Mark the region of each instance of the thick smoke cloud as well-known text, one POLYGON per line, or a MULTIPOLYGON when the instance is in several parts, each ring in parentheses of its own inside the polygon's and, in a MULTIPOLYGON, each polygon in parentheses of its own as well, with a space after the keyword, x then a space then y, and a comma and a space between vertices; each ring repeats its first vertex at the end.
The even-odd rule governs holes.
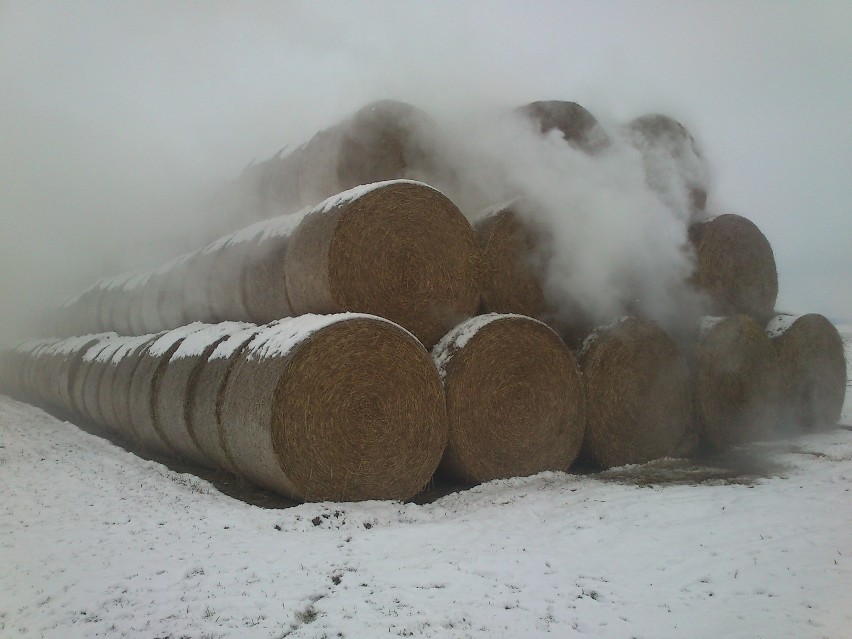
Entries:
MULTIPOLYGON (((742 213, 754 219, 774 244, 781 272, 782 306, 850 316, 852 292, 836 275, 849 271, 848 172, 852 133, 843 126, 852 102, 847 60, 852 56, 849 3, 792 4, 646 3, 477 3, 306 2, 280 3, 46 3, 13 1, 0 4, 0 224, 0 295, 3 311, 0 338, 26 331, 35 310, 91 283, 98 276, 154 265, 198 244, 215 223, 209 196, 253 160, 269 157, 283 146, 297 144, 371 100, 391 97, 418 105, 442 122, 463 121, 466 113, 505 111, 537 99, 569 99, 583 104, 612 131, 635 116, 656 111, 674 115, 692 131, 718 173, 708 206, 742 213), (812 285, 832 278, 833 290, 812 285)), ((630 228, 637 245, 658 233, 680 235, 679 227, 630 228)), ((616 153, 611 173, 596 180, 622 179, 638 187, 636 173, 625 173, 616 153)), ((646 201, 630 205, 666 219, 667 212, 646 201)), ((620 218, 621 225, 637 224, 642 215, 633 210, 620 218)), ((660 263, 677 268, 677 256, 667 252, 660 263)), ((619 254, 617 242, 596 249, 619 254)), ((577 156, 575 175, 587 168, 577 156)), ((591 253, 597 239, 584 238, 591 253)), ((621 285, 602 277, 601 286, 621 285)))

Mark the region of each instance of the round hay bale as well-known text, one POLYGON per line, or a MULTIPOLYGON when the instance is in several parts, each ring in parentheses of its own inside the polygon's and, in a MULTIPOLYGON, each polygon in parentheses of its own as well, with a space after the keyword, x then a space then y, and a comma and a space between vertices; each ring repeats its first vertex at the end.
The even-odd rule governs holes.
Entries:
POLYGON ((486 215, 474 224, 474 228, 482 250, 482 287, 481 298, 483 311, 489 313, 511 313, 546 320, 552 317, 554 309, 545 297, 543 279, 546 257, 544 239, 538 229, 523 221, 512 210, 504 209, 486 215))
POLYGON ((75 410, 75 405, 72 396, 83 357, 88 350, 101 341, 118 337, 115 333, 98 334, 67 338, 53 347, 55 353, 62 359, 58 372, 58 401, 63 411, 76 418, 80 418, 83 416, 75 410))
POLYGON ((767 239, 752 222, 738 215, 725 214, 704 222, 692 225, 689 230, 689 238, 696 251, 696 265, 693 281, 698 288, 709 296, 711 303, 710 314, 722 316, 741 314, 749 315, 762 324, 772 315, 778 291, 778 279, 773 251, 767 239))
MULTIPOLYGON (((210 302, 213 315, 217 322, 228 321, 248 321, 249 315, 244 299, 242 286, 244 269, 254 247, 252 243, 246 242, 239 242, 218 247, 210 251, 213 257, 208 285, 207 296, 210 302)), ((283 289, 283 284, 279 281, 279 286, 283 289)))
POLYGON ((328 500, 409 499, 426 485, 438 464, 447 441, 447 415, 441 381, 429 354, 412 335, 386 320, 370 316, 347 314, 335 316, 307 316, 274 322, 258 334, 240 356, 228 380, 220 415, 224 445, 239 470, 252 481, 295 499, 310 501, 328 500))
POLYGON ((672 339, 654 323, 634 318, 624 318, 594 332, 586 341, 580 353, 580 365, 585 377, 587 418, 582 454, 604 468, 645 462, 669 455, 681 441, 692 417, 690 376, 686 359, 672 339))
POLYGON ((110 356, 106 357, 104 350, 98 357, 106 360, 102 362, 103 370, 100 377, 98 392, 98 406, 99 414, 102 418, 102 422, 112 433, 127 437, 127 434, 116 413, 116 377, 119 372, 121 363, 129 354, 139 347, 151 341, 152 335, 137 336, 121 338, 118 346, 110 356))
POLYGON ((568 101, 550 100, 552 101, 537 101, 520 108, 519 112, 526 117, 538 123, 542 134, 546 134, 555 129, 562 133, 564 139, 571 145, 589 153, 597 152, 607 147, 611 144, 609 137, 594 116, 587 110, 577 103, 568 101))
POLYGON ((83 391, 83 404, 86 414, 91 422, 109 431, 115 430, 115 424, 106 419, 101 409, 104 395, 109 393, 103 389, 103 379, 110 366, 110 361, 117 350, 121 348, 126 338, 119 338, 110 341, 94 357, 90 363, 83 391))
POLYGON ((708 177, 708 170, 694 138, 681 123, 668 116, 659 114, 650 114, 633 119, 625 127, 628 139, 642 153, 647 182, 650 187, 659 193, 671 204, 679 205, 678 190, 685 191, 686 200, 685 204, 694 216, 706 208, 708 177))
POLYGON ((152 335, 140 336, 135 340, 125 340, 123 348, 116 352, 117 361, 109 390, 109 397, 102 396, 105 403, 111 403, 111 408, 102 408, 105 415, 111 415, 116 432, 128 441, 135 442, 137 439, 130 413, 131 393, 131 386, 134 374, 141 361, 142 357, 153 344, 166 333, 162 332, 152 335))
POLYGON ((278 235, 260 240, 255 244, 251 245, 253 249, 245 264, 240 285, 243 295, 248 316, 252 322, 260 325, 294 315, 287 292, 284 265, 289 235, 278 235))
MULTIPOLYGON (((298 150, 298 192, 303 206, 311 206, 328 197, 359 185, 407 177, 418 171, 427 156, 423 144, 428 138, 431 121, 425 113, 408 104, 389 100, 382 100, 367 105, 339 125, 320 131, 306 144, 298 150)), ((276 181, 281 181, 279 170, 276 181)))
POLYGON ((539 321, 524 316, 491 314, 472 318, 452 330, 432 351, 443 378, 449 422, 449 442, 441 464, 442 471, 465 482, 485 482, 493 479, 532 475, 547 470, 567 471, 580 452, 585 424, 585 403, 581 375, 573 355, 554 331, 539 321))
POLYGON ((694 401, 697 427, 701 442, 708 447, 717 450, 770 437, 774 432, 778 416, 778 359, 767 337, 759 325, 748 316, 740 315, 724 318, 705 318, 692 354, 694 371, 694 401))
POLYGON ((807 314, 799 316, 781 314, 775 317, 768 323, 766 331, 778 356, 782 390, 781 429, 809 432, 833 428, 840 418, 846 392, 847 380, 847 365, 842 337, 832 323, 820 314, 807 314))
POLYGON ((132 306, 132 314, 135 321, 132 324, 136 336, 149 335, 166 329, 161 320, 159 302, 165 280, 165 276, 155 272, 145 283, 141 293, 133 299, 137 304, 132 306))
POLYGON ((208 296, 210 278, 216 256, 212 253, 204 253, 200 251, 193 254, 187 261, 183 270, 183 277, 181 283, 181 302, 183 306, 184 314, 188 321, 195 322, 209 323, 214 321, 214 313, 211 301, 208 296))
POLYGON ((69 395, 71 412, 84 421, 93 422, 92 416, 87 405, 86 396, 91 387, 90 374, 94 380, 93 370, 97 367, 94 361, 101 351, 110 346, 110 344, 119 342, 120 337, 112 337, 108 335, 100 337, 90 346, 83 351, 71 386, 69 395))
POLYGON ((163 266, 165 270, 157 306, 160 325, 160 330, 170 330, 190 323, 183 299, 183 282, 187 275, 187 264, 192 254, 188 254, 180 257, 171 264, 170 269, 163 266))
POLYGON ((185 339, 175 351, 164 368, 157 393, 154 397, 155 423, 159 423, 161 434, 175 453, 183 457, 205 466, 216 468, 215 462, 207 458, 193 438, 190 414, 190 408, 198 377, 200 363, 207 360, 216 347, 224 340, 238 331, 243 331, 252 326, 244 323, 224 322, 200 330, 185 339))
POLYGON ((206 327, 204 323, 196 322, 189 325, 168 331, 151 344, 141 355, 131 380, 129 398, 129 409, 130 423, 136 441, 143 449, 156 453, 172 453, 171 449, 163 433, 161 424, 157 420, 155 412, 154 401, 159 391, 160 384, 164 370, 169 360, 185 338, 206 327))
POLYGON ((221 425, 221 409, 226 385, 232 369, 244 349, 259 329, 255 326, 249 324, 247 327, 236 331, 220 343, 216 347, 206 359, 202 358, 200 365, 196 370, 194 387, 189 394, 190 403, 188 421, 189 430, 195 443, 205 457, 218 467, 235 474, 239 472, 224 447, 221 425))
POLYGON ((410 181, 392 181, 353 189, 325 202, 306 215, 292 235, 285 256, 286 287, 292 309, 297 314, 354 311, 373 314, 390 319, 408 329, 427 346, 432 346, 452 327, 476 312, 480 297, 480 250, 472 227, 451 201, 439 192, 424 184, 410 181))

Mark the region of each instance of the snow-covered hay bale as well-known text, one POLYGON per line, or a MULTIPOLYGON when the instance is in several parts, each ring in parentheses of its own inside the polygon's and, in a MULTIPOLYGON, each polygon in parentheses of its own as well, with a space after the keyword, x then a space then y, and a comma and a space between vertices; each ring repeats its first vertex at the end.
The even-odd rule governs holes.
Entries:
POLYGON ((699 333, 699 337, 692 354, 694 365, 694 398, 696 425, 702 444, 717 450, 770 437, 774 432, 778 416, 778 359, 765 333, 753 319, 744 315, 723 318, 703 318, 699 333))
POLYGON ((449 424, 449 442, 441 464, 442 471, 464 481, 481 482, 499 478, 530 475, 547 470, 567 470, 577 457, 583 439, 585 407, 581 376, 573 355, 555 332, 539 321, 522 316, 490 314, 470 319, 449 332, 432 351, 442 376, 446 393, 449 424))
POLYGON ((427 484, 438 464, 447 441, 447 415, 441 380, 429 354, 410 333, 379 317, 354 314, 330 316, 304 316, 275 322, 261 331, 245 349, 230 374, 222 403, 221 422, 224 444, 238 469, 252 481, 295 499, 310 501, 330 500, 409 499, 427 484))
POLYGON ((112 415, 114 431, 129 441, 134 442, 138 440, 131 416, 131 396, 134 374, 141 361, 143 356, 147 351, 165 333, 161 332, 153 335, 138 336, 137 338, 123 340, 123 347, 117 351, 113 357, 115 368, 109 388, 109 396, 102 395, 102 401, 112 407, 101 406, 103 413, 112 415))
POLYGON ((215 467, 215 462, 206 458, 193 437, 190 415, 190 409, 201 362, 206 361, 219 343, 237 331, 245 329, 252 325, 232 322, 224 322, 201 329, 184 339, 163 368, 157 392, 154 396, 154 407, 155 423, 160 424, 160 433, 167 442, 171 450, 181 456, 208 467, 215 467))
POLYGON ((424 184, 410 181, 393 181, 355 188, 328 200, 305 217, 291 236, 285 257, 286 287, 295 314, 357 311, 385 317, 407 328, 427 346, 434 345, 449 329, 476 312, 480 297, 480 250, 472 227, 451 201, 438 191, 424 184))
POLYGON ((186 277, 190 255, 185 255, 162 269, 164 278, 160 286, 160 292, 158 298, 158 315, 160 330, 170 330, 188 324, 190 320, 186 310, 183 298, 183 282, 186 277))
POLYGON ((688 421, 692 418, 690 376, 686 359, 672 339, 654 323, 634 318, 624 318, 596 331, 588 337, 580 353, 580 364, 585 378, 587 417, 583 454, 604 468, 643 462, 664 457, 672 452, 685 435, 688 421))
POLYGON ((197 370, 193 389, 189 396, 190 402, 188 420, 189 429, 194 441, 206 459, 222 469, 237 474, 237 470, 224 447, 222 436, 220 415, 226 384, 233 367, 245 347, 258 330, 255 326, 250 325, 237 330, 216 346, 207 358, 202 360, 197 370))
POLYGON ((693 280, 697 287, 708 295, 712 303, 711 314, 720 315, 748 314, 760 323, 764 323, 772 314, 778 291, 778 279, 773 251, 766 237, 752 222, 738 215, 725 214, 690 227, 689 236, 696 253, 696 267, 693 280))
POLYGON ((482 251, 482 290, 481 297, 483 311, 490 313, 513 313, 546 320, 552 315, 552 308, 545 296, 543 282, 545 256, 542 235, 507 208, 482 217, 474 226, 482 251))
POLYGON ((130 375, 125 375, 126 382, 121 385, 121 392, 117 393, 117 378, 122 370, 122 364, 127 356, 141 346, 151 341, 153 336, 147 335, 120 338, 117 346, 110 354, 105 350, 100 353, 97 359, 101 360, 102 371, 98 388, 98 409, 104 426, 114 433, 131 440, 131 437, 124 427, 116 412, 116 395, 120 393, 123 404, 127 406, 127 393, 129 393, 129 383, 130 375))
POLYGON ((110 431, 115 429, 115 425, 106 419, 101 409, 104 395, 109 393, 103 387, 103 379, 109 368, 112 357, 121 346, 126 338, 119 338, 110 341, 94 357, 89 363, 87 375, 83 392, 83 404, 86 415, 91 422, 110 431))
POLYGON ((79 365, 71 383, 69 397, 71 411, 85 421, 92 421, 86 402, 86 396, 90 391, 90 376, 94 377, 93 371, 96 366, 93 362, 100 352, 121 339, 113 333, 106 333, 101 336, 83 351, 80 358, 79 365))
POLYGON ((294 315, 287 291, 284 267, 289 235, 284 234, 262 239, 249 245, 254 249, 245 265, 241 286, 247 314, 251 321, 258 324, 265 324, 281 318, 294 315))
MULTIPOLYGON (((426 114, 409 104, 390 100, 382 100, 367 105, 341 123, 319 132, 301 148, 294 152, 298 161, 298 191, 303 206, 313 205, 328 197, 359 185, 413 176, 424 162, 423 133, 431 122, 426 114)), ((271 185, 278 183, 281 178, 272 178, 271 185)))
POLYGON ((657 191, 670 204, 678 205, 682 201, 692 215, 698 215, 706 206, 708 182, 708 170, 693 136, 680 122, 668 116, 659 114, 650 114, 633 119, 624 127, 628 139, 642 154, 648 185, 657 191))
POLYGON ((67 338, 54 345, 51 349, 56 355, 62 358, 58 373, 58 401, 63 411, 78 416, 72 396, 76 383, 76 379, 81 367, 83 357, 88 350, 100 341, 117 337, 116 333, 108 333, 104 334, 91 334, 83 336, 67 338))
POLYGON ((610 144, 609 137, 593 115, 583 107, 575 102, 555 100, 534 102, 520 108, 520 112, 527 117, 538 123, 541 133, 546 134, 555 129, 562 133, 564 139, 571 145, 588 152, 593 152, 601 150, 610 144))
POLYGON ((180 281, 180 302, 183 306, 185 316, 191 322, 200 322, 209 323, 214 321, 214 315, 213 306, 209 297, 210 280, 216 254, 199 251, 192 254, 182 267, 182 277, 180 281))
POLYGON ((197 322, 192 324, 166 332, 141 353, 130 383, 129 404, 130 423, 137 443, 144 449, 157 453, 170 453, 171 449, 162 431, 162 426, 156 419, 154 400, 158 393, 163 372, 169 360, 184 339, 207 326, 197 322))
MULTIPOLYGON (((243 274, 246 264, 250 257, 253 246, 250 242, 244 242, 209 251, 213 254, 210 275, 207 284, 208 288, 207 295, 213 316, 217 322, 226 321, 248 321, 249 315, 245 302, 242 288, 243 274)), ((285 288, 282 281, 279 288, 285 288)))
POLYGON ((767 325, 766 331, 778 355, 781 377, 782 396, 781 427, 809 432, 834 427, 839 420, 846 392, 847 370, 843 341, 838 331, 828 319, 818 314, 806 314, 801 316, 777 315, 767 325))

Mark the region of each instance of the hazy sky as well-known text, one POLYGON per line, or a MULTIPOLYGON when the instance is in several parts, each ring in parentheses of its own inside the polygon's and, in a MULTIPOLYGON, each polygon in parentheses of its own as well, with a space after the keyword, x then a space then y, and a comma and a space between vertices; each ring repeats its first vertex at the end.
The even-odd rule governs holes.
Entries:
POLYGON ((286 144, 298 144, 372 99, 403 99, 437 115, 489 105, 514 106, 542 98, 578 101, 609 126, 655 110, 679 118, 698 139, 714 172, 708 209, 745 214, 763 230, 774 248, 780 276, 779 308, 823 313, 835 319, 852 319, 852 121, 852 2, 761 2, 405 2, 100 2, 46 3, 0 0, 0 295, 6 330, 27 316, 22 310, 87 284, 103 273, 157 264, 200 238, 198 198, 257 158, 265 158, 286 144))

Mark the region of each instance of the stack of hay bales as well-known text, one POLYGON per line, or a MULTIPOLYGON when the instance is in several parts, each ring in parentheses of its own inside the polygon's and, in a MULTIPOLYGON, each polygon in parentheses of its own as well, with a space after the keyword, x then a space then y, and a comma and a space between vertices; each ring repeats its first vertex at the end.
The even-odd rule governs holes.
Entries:
MULTIPOLYGON (((595 329, 582 313, 565 319, 571 300, 549 300, 542 280, 553 250, 546 232, 518 214, 518 203, 501 207, 472 226, 449 199, 428 184, 400 178, 433 170, 423 144, 429 118, 406 104, 375 103, 286 156, 252 167, 242 179, 254 192, 261 208, 303 205, 299 212, 255 223, 151 271, 131 273, 98 282, 57 310, 56 338, 24 341, 0 352, 0 389, 86 422, 150 454, 178 456, 209 468, 224 470, 297 500, 409 499, 440 469, 439 475, 471 483, 570 468, 578 456, 605 469, 703 449, 717 451, 775 434, 779 420, 808 431, 837 422, 845 391, 846 367, 838 332, 821 316, 773 318, 779 284, 771 245, 755 225, 739 215, 722 215, 691 224, 687 238, 696 269, 688 284, 703 297, 708 318, 681 344, 648 319, 627 316, 595 329)), ((675 197, 655 171, 671 164, 688 192, 685 220, 699 219, 706 204, 706 184, 694 139, 682 125, 664 116, 646 116, 624 127, 645 160, 648 181, 664 198, 675 197)), ((560 131, 566 143, 592 156, 613 143, 592 115, 574 102, 535 102, 518 110, 544 134, 560 131)), ((683 309, 683 325, 693 325, 695 308, 683 309)))

